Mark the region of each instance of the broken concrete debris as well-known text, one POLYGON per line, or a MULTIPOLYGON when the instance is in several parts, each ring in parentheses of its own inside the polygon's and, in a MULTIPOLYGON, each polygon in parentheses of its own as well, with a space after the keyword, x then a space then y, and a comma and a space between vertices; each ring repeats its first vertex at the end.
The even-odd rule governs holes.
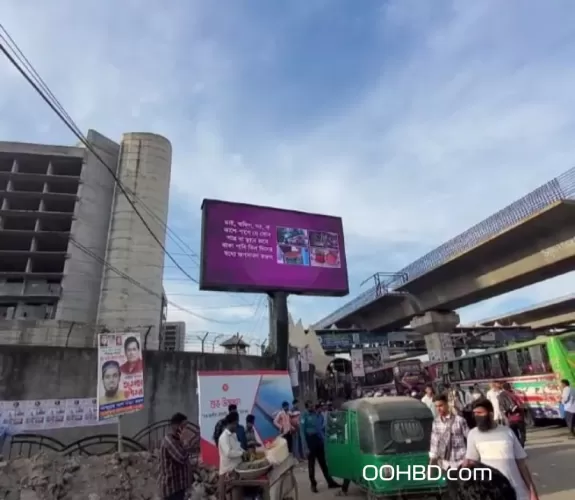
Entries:
MULTIPOLYGON (((160 500, 157 482, 159 461, 157 452, 139 452, 87 457, 65 457, 55 454, 41 453, 31 458, 0 462, 0 499, 7 500, 160 500)), ((217 500, 218 470, 201 466, 194 467, 193 483, 188 497, 193 500, 217 500)))

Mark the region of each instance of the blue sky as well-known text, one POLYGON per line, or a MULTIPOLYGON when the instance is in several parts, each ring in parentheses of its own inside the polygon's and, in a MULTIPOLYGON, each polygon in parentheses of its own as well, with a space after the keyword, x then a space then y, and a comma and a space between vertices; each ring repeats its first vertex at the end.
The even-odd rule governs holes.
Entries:
MULTIPOLYGON (((174 149, 169 226, 198 254, 200 201, 209 197, 264 204, 343 216, 353 297, 363 280, 377 271, 395 271, 573 165, 575 149, 575 33, 572 28, 575 8, 573 1, 461 1, 239 0, 201 1, 107 0, 79 5, 71 0, 3 0, 2 21, 83 131, 91 127, 116 140, 125 131, 152 131, 170 138, 174 149)), ((165 286, 172 300, 207 319, 172 309, 170 319, 185 320, 190 331, 241 332, 248 338, 263 337, 266 328, 265 307, 258 296, 202 293, 172 267, 167 267, 165 286)), ((74 138, 3 60, 0 64, 0 140, 75 144, 74 138)), ((460 311, 464 321, 476 320, 572 292, 570 274, 460 311)), ((294 298, 289 301, 293 316, 312 324, 348 299, 294 298)), ((191 274, 197 275, 197 261, 171 242, 168 247, 191 274)))

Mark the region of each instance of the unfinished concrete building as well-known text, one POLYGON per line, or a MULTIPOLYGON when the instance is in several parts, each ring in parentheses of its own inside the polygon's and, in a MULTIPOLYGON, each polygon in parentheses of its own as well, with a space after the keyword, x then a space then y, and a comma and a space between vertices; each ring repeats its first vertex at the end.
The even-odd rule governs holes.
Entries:
POLYGON ((185 350, 186 327, 185 322, 167 322, 163 325, 163 329, 160 340, 160 350, 181 352, 185 350))
MULTIPOLYGON (((0 342, 63 345, 83 345, 93 345, 96 334, 103 328, 114 330, 136 329, 148 332, 147 348, 157 350, 163 309, 162 291, 163 252, 118 188, 112 176, 89 148, 0 142, 0 342), (133 281, 119 275, 117 271, 131 277, 133 281), (144 292, 134 281, 149 290, 144 292)), ((121 180, 134 198, 140 212, 158 239, 164 244, 167 218, 172 147, 167 139, 153 134, 139 133, 125 134, 120 145, 93 131, 89 131, 87 138, 93 149, 121 180)))

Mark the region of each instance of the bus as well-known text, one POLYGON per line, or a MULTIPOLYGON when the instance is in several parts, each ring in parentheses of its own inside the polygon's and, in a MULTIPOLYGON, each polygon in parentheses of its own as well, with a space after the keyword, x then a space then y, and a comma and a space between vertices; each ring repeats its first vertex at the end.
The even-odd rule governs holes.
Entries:
POLYGON ((497 380, 510 383, 514 390, 521 399, 526 409, 528 423, 537 423, 544 420, 562 418, 560 379, 567 379, 571 384, 575 384, 575 331, 554 336, 541 336, 531 341, 509 345, 503 348, 486 351, 447 361, 429 364, 428 371, 434 382, 441 383, 459 384, 465 392, 477 385, 485 394, 491 381, 497 380))
POLYGON ((405 359, 398 361, 391 361, 385 364, 380 368, 370 372, 366 373, 365 378, 364 389, 398 395, 409 395, 414 391, 419 393, 423 392, 425 384, 431 382, 421 360, 417 359, 405 359))

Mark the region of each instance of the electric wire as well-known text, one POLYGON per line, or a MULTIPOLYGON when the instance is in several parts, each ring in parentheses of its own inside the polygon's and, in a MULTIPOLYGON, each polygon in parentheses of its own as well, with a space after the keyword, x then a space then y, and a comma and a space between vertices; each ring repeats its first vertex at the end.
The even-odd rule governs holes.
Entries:
MULTIPOLYGON (((151 209, 138 197, 136 193, 127 187, 122 185, 110 166, 95 152, 77 125, 23 52, 10 34, 0 22, 0 28, 6 36, 0 34, 0 38, 16 53, 16 58, 35 78, 30 79, 4 49, 0 44, 0 48, 11 62, 34 88, 51 108, 74 134, 97 158, 113 177, 115 182, 120 188, 122 192, 140 219, 167 256, 186 277, 199 284, 197 280, 184 271, 152 231, 127 195, 128 192, 151 217, 165 229, 169 237, 182 250, 188 250, 191 254, 183 253, 199 267, 199 257, 194 250, 151 209), (42 94, 42 90, 47 94, 51 101, 42 94)), ((255 304, 250 304, 251 308, 255 304)))
MULTIPOLYGON (((87 140, 77 125, 26 56, 6 29, 0 23, 0 29, 4 32, 5 36, 0 33, 0 39, 16 53, 14 58, 0 42, 0 49, 9 61, 64 123, 68 129, 72 132, 108 171, 113 178, 115 183, 122 193, 144 226, 165 254, 180 272, 193 282, 199 284, 197 280, 188 273, 177 261, 155 234, 136 207, 134 200, 153 218, 164 227, 169 236, 181 250, 185 250, 184 245, 192 254, 184 253, 199 267, 199 257, 180 237, 131 190, 123 185, 113 170, 101 157, 87 140), (19 63, 31 73, 33 77, 29 76, 19 63), (132 196, 132 200, 128 194, 132 196)), ((207 321, 219 322, 209 318, 201 318, 207 321)))
MULTIPOLYGON (((55 104, 51 99, 50 93, 44 92, 40 85, 31 78, 21 66, 15 58, 9 53, 4 44, 0 43, 0 50, 6 57, 9 61, 33 88, 36 92, 57 115, 66 126, 82 143, 106 169, 112 177, 116 185, 124 196, 146 229, 165 254, 180 271, 190 280, 199 285, 198 280, 191 276, 177 261, 168 251, 165 246, 155 234, 148 223, 138 209, 124 186, 112 168, 103 160, 99 154, 86 139, 81 132, 77 130, 77 126, 67 118, 70 116, 60 108, 63 106, 55 104)), ((1 30, 7 33, 4 27, 0 24, 1 30)), ((1 38, 6 41, 5 37, 1 38)))
MULTIPOLYGON (((165 298, 162 295, 154 291, 120 270, 78 242, 72 237, 70 237, 70 242, 82 252, 96 260, 108 269, 143 291, 162 300, 165 298)), ((222 324, 235 324, 243 322, 241 321, 223 321, 205 317, 166 298, 166 303, 174 308, 200 319, 211 322, 222 324)))
MULTIPOLYGON (((185 251, 184 255, 188 256, 193 263, 200 268, 200 258, 197 254, 177 233, 161 220, 161 218, 156 214, 138 197, 133 192, 133 197, 141 204, 143 209, 160 224, 164 226, 169 238, 174 242, 179 249, 185 251)), ((243 301, 243 297, 235 297, 246 305, 249 303, 243 301)), ((250 308, 255 306, 255 300, 253 304, 249 304, 250 308)), ((234 295, 230 293, 226 293, 229 295, 234 295)))

